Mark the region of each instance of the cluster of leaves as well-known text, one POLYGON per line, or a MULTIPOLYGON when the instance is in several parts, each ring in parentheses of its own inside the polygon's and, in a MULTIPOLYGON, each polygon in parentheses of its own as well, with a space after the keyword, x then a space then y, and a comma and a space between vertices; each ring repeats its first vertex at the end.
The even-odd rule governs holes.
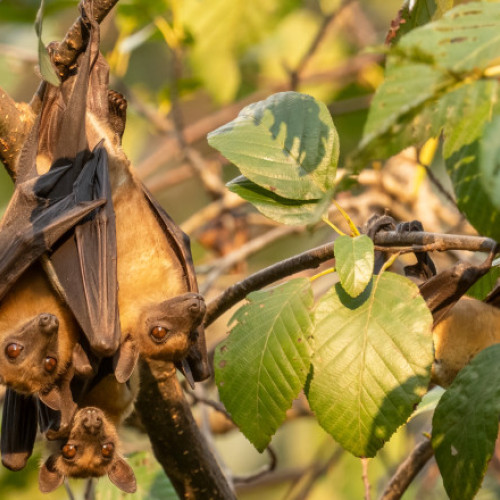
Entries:
MULTIPOLYGON (((335 240, 335 259, 339 282, 314 304, 309 279, 298 279, 248 296, 248 302, 233 315, 230 334, 215 356, 216 380, 222 401, 246 437, 262 451, 285 418, 286 411, 302 388, 320 424, 348 451, 358 456, 373 457, 396 429, 408 419, 428 386, 432 361, 432 318, 415 285, 403 277, 386 272, 373 276, 373 246, 366 236, 351 235, 335 240)), ((500 206, 498 183, 500 117, 497 108, 500 41, 500 4, 485 2, 467 3, 445 12, 444 2, 416 2, 415 11, 402 11, 403 29, 387 56, 386 78, 374 97, 360 145, 347 162, 354 173, 374 159, 385 159, 409 146, 420 146, 441 134, 443 155, 460 207, 480 233, 499 239, 497 219, 500 206), (422 3, 434 5, 434 9, 422 9, 422 3)), ((236 119, 210 134, 209 143, 240 168, 242 175, 231 182, 229 188, 250 202, 265 215, 285 224, 307 224, 318 220, 333 196, 333 181, 338 159, 338 136, 325 106, 308 96, 287 91, 245 108, 236 119)), ((500 386, 494 374, 500 355, 499 346, 492 346, 481 353, 462 371, 440 401, 434 414, 432 443, 449 498, 472 498, 480 486, 497 437, 500 408, 500 386)))

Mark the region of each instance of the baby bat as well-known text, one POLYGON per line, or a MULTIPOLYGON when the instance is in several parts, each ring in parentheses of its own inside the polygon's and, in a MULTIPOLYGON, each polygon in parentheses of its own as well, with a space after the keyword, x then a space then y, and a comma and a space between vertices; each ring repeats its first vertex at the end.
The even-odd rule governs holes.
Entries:
POLYGON ((119 488, 125 492, 132 493, 136 490, 136 481, 133 471, 120 454, 120 444, 116 428, 131 411, 137 385, 119 384, 111 373, 103 377, 90 391, 86 392, 79 402, 80 407, 73 418, 67 434, 53 443, 53 451, 43 464, 39 473, 39 488, 44 493, 51 492, 63 483, 65 477, 82 478, 91 478, 106 475, 119 488))

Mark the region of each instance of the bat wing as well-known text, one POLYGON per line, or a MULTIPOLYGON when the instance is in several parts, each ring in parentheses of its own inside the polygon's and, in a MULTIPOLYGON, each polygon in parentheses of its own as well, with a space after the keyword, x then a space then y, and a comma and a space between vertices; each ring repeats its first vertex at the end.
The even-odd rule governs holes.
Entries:
POLYGON ((78 73, 64 82, 57 88, 52 87, 43 95, 38 146, 41 151, 48 151, 52 162, 50 173, 70 165, 69 174, 61 176, 61 180, 51 188, 48 196, 51 201, 73 194, 79 202, 92 202, 103 199, 107 200, 106 204, 81 221, 64 241, 59 242, 45 264, 50 278, 68 305, 89 341, 91 347, 98 355, 112 355, 119 346, 120 335, 117 296, 115 219, 109 181, 107 153, 101 143, 90 153, 86 135, 86 111, 88 105, 98 105, 105 99, 107 112, 107 74, 101 74, 105 68, 102 64, 98 64, 99 28, 83 10, 83 15, 88 24, 90 39, 85 52, 80 58, 78 64, 78 73))
POLYGON ((2 464, 9 469, 15 471, 23 469, 32 453, 34 445, 37 430, 38 410, 34 396, 24 396, 7 387, 5 396, 2 417, 2 430, 0 440, 0 449, 2 457, 2 464))
POLYGON ((95 212, 92 216, 75 227, 74 233, 57 247, 50 257, 50 261, 66 301, 86 336, 93 351, 100 355, 112 355, 118 348, 121 334, 119 324, 117 301, 116 240, 115 215, 111 199, 111 191, 108 174, 108 163, 106 150, 99 144, 88 163, 89 169, 88 173, 75 188, 75 192, 87 198, 98 199, 106 199, 107 203, 95 212))
POLYGON ((3 219, 0 234, 0 300, 24 271, 66 233, 91 212, 107 202, 104 198, 85 201, 81 201, 71 194, 49 205, 47 199, 43 197, 45 191, 58 182, 67 169, 61 169, 61 171, 49 173, 27 182, 23 183, 16 187, 16 191, 3 219))
MULTIPOLYGON (((158 220, 171 247, 175 253, 179 262, 182 266, 188 289, 191 292, 198 292, 198 287, 191 254, 189 237, 184 233, 180 229, 169 216, 152 195, 145 186, 142 186, 144 194, 149 203, 151 208, 158 220)), ((210 370, 208 360, 204 330, 201 324, 197 329, 198 336, 196 341, 186 358, 187 366, 183 368, 187 372, 191 372, 192 376, 195 381, 200 381, 204 380, 210 376, 210 370)))

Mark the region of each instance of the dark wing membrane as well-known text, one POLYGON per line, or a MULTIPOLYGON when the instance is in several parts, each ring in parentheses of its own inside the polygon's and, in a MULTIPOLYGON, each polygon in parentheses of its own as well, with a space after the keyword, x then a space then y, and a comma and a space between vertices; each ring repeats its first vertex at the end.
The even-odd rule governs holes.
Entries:
POLYGON ((76 226, 74 234, 59 245, 50 257, 50 261, 56 274, 65 299, 85 334, 93 351, 101 355, 112 355, 119 347, 120 335, 117 301, 116 240, 115 216, 111 198, 111 188, 109 183, 107 153, 103 146, 97 146, 85 167, 90 165, 88 177, 82 180, 80 184, 75 184, 75 195, 97 199, 106 199, 107 203, 93 214, 91 218, 76 226))
MULTIPOLYGON (((98 199, 91 201, 77 201, 73 193, 42 209, 36 205, 39 201, 34 185, 20 187, 3 219, 3 225, 0 234, 0 300, 4 296, 25 270, 54 244, 60 238, 91 212, 105 203, 106 199, 98 199), (27 188, 32 189, 31 196, 25 192, 27 188)), ((53 174, 48 174, 39 178, 45 187, 48 180, 45 176, 57 179, 53 174)))
MULTIPOLYGON (((143 184, 143 191, 155 215, 163 228, 165 236, 176 255, 182 267, 188 288, 188 291, 194 292, 198 292, 198 287, 191 254, 189 237, 178 227, 143 184)), ((202 381, 210 376, 210 371, 206 346, 205 336, 203 326, 197 328, 198 337, 196 342, 191 349, 186 359, 193 377, 194 381, 202 381)))
POLYGON ((32 453, 34 445, 37 430, 38 412, 37 405, 34 396, 24 396, 7 387, 5 396, 2 417, 2 425, 0 441, 0 448, 2 459, 2 464, 9 469, 15 471, 23 469, 32 453))

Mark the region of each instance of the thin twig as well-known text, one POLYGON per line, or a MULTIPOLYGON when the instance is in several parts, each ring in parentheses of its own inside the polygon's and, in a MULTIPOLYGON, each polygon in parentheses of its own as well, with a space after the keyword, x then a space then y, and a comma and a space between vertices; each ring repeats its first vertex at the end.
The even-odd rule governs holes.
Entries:
POLYGON ((371 500, 371 487, 368 475, 368 471, 369 459, 365 457, 363 457, 362 459, 361 457, 362 471, 362 476, 364 487, 365 492, 364 496, 365 500, 371 500))
POLYGON ((415 447, 403 463, 401 463, 394 475, 389 482, 382 495, 380 500, 399 500, 413 480, 431 458, 434 453, 430 440, 426 438, 415 447))
MULTIPOLYGON (((252 275, 230 287, 208 304, 205 320, 205 326, 209 325, 222 314, 246 296, 250 292, 262 288, 288 276, 307 269, 317 268, 323 262, 334 258, 333 243, 328 243, 270 266, 252 275)), ((400 233, 389 231, 375 234, 375 245, 385 251, 393 250, 398 252, 404 244, 403 250, 419 251, 425 245, 433 245, 432 249, 436 251, 461 250, 488 252, 496 251, 498 243, 490 238, 465 235, 456 235, 422 232, 400 233)))

